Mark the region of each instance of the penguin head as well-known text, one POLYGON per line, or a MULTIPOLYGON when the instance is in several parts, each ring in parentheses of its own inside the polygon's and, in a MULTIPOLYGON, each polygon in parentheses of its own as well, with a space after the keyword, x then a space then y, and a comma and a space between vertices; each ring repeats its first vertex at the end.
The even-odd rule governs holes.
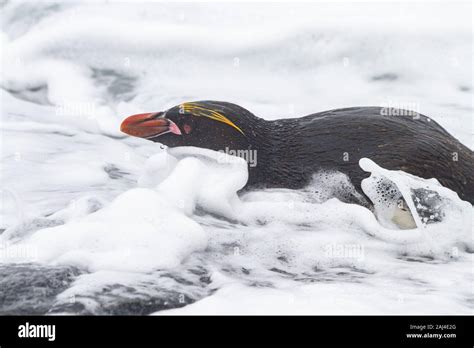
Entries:
POLYGON ((231 103, 212 101, 185 102, 162 112, 145 113, 129 116, 121 123, 121 131, 129 135, 144 138, 170 147, 185 146, 194 146, 218 151, 227 148, 239 149, 248 148, 256 134, 256 124, 261 120, 245 109, 231 103))

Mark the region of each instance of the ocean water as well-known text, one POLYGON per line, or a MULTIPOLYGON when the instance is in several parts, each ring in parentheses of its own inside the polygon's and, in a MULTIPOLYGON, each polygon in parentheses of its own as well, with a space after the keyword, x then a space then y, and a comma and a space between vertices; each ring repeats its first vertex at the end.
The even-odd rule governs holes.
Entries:
POLYGON ((364 182, 364 190, 376 202, 380 201, 380 183, 388 183, 404 196, 413 214, 415 229, 400 229, 389 220, 391 206, 376 203, 374 212, 360 206, 343 203, 330 195, 334 187, 343 187, 345 178, 332 174, 302 190, 275 189, 236 193, 247 183, 247 163, 238 159, 223 161, 212 151, 189 148, 167 149, 159 144, 126 136, 119 131, 120 122, 128 115, 146 111, 160 111, 186 101, 210 99, 235 102, 263 118, 297 117, 334 108, 365 105, 390 106, 413 110, 431 117, 472 149, 472 5, 443 3, 246 3, 86 2, 6 1, 1 3, 2 38, 1 109, 0 314, 393 314, 473 314, 473 261, 472 206, 433 179, 425 180, 400 172, 388 171, 366 158, 359 164, 373 175, 364 182), (436 210, 426 216, 419 208, 419 189, 436 194, 436 210))

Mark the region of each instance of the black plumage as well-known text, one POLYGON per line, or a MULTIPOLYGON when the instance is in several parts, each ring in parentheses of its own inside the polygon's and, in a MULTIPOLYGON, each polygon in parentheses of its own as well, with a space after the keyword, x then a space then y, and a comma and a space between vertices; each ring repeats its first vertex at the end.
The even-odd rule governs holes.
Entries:
POLYGON ((170 133, 149 137, 149 139, 170 146, 194 146, 216 150, 254 150, 258 153, 256 167, 249 166, 249 180, 246 188, 261 187, 280 187, 296 189, 303 188, 311 181, 313 174, 322 171, 337 171, 347 174, 357 191, 363 195, 360 185, 362 179, 369 175, 358 166, 359 158, 368 157, 386 169, 403 171, 424 178, 436 178, 445 186, 458 193, 463 200, 474 203, 474 187, 470 179, 473 172, 473 152, 457 140, 432 119, 420 114, 404 110, 375 107, 354 107, 321 112, 298 118, 288 118, 269 121, 259 118, 240 106, 231 103, 214 101, 201 101, 179 105, 155 116, 172 120, 182 130, 182 136, 170 133))

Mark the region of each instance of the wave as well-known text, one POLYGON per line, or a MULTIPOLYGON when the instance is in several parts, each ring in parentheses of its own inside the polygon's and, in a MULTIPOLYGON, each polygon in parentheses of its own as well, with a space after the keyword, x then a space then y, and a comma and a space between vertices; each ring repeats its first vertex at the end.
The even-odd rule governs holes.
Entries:
POLYGON ((251 4, 185 4, 98 2, 72 4, 10 1, 2 3, 2 143, 2 174, 0 242, 0 286, 13 299, 0 308, 1 313, 148 314, 156 312, 177 313, 472 313, 472 207, 435 181, 383 169, 366 158, 359 164, 372 175, 364 182, 364 191, 374 204, 373 210, 341 202, 333 197, 337 189, 351 189, 342 173, 319 173, 304 190, 275 189, 240 192, 248 177, 245 161, 224 161, 211 151, 185 148, 165 149, 158 144, 126 137, 118 131, 122 117, 144 111, 159 111, 187 100, 219 99, 236 103, 267 119, 299 116, 333 108, 360 105, 391 106, 430 115, 470 148, 473 144, 468 123, 472 114, 470 69, 472 60, 471 19, 465 6, 398 4, 251 4), (40 294, 32 301, 28 293, 40 294))

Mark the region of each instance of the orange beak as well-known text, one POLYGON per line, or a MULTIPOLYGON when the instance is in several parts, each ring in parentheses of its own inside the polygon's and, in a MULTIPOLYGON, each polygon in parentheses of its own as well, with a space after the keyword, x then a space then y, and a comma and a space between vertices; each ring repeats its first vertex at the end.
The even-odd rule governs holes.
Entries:
POLYGON ((181 132, 178 126, 170 120, 161 116, 164 113, 144 113, 142 114, 138 114, 127 117, 122 123, 120 128, 122 132, 135 137, 148 138, 155 137, 163 134, 170 133, 181 135, 181 132))

